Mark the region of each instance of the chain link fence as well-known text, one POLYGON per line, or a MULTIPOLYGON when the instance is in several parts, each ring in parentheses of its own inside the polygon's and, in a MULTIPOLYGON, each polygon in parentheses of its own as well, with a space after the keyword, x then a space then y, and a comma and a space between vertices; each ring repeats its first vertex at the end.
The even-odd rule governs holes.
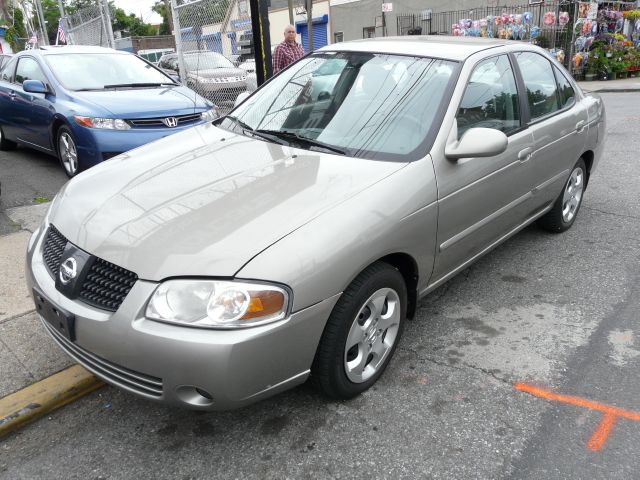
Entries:
MULTIPOLYGON (((108 24, 108 17, 101 4, 86 7, 71 15, 66 16, 64 20, 66 29, 65 31, 67 44, 111 47, 110 42, 108 24)), ((111 18, 113 18, 114 11, 110 12, 111 18)))
POLYGON ((242 54, 242 45, 251 35, 251 14, 248 0, 202 0, 188 1, 184 0, 172 2, 172 14, 176 38, 177 54, 167 55, 160 60, 159 66, 169 73, 179 73, 179 66, 182 62, 185 78, 180 78, 183 83, 218 106, 222 113, 229 111, 240 93, 256 88, 255 60, 252 53, 242 54))

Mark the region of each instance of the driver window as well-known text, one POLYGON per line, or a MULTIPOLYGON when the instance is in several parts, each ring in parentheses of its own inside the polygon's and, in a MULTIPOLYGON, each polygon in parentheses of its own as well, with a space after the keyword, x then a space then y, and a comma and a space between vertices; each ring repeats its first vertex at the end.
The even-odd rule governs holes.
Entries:
POLYGON ((15 78, 15 83, 20 84, 27 80, 41 80, 46 86, 47 82, 47 79, 37 62, 33 58, 25 57, 20 59, 17 68, 15 78))
POLYGON ((503 54, 480 62, 475 68, 471 76, 456 116, 458 127, 458 139, 470 128, 479 127, 496 129, 508 134, 518 129, 521 124, 520 120, 519 99, 515 79, 508 56, 503 54))

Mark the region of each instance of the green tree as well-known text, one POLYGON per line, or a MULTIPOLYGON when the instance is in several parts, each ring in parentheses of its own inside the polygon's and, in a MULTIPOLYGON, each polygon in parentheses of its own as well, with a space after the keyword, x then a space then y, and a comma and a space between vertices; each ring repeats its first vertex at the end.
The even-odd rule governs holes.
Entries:
POLYGON ((159 35, 170 35, 172 31, 172 26, 169 21, 169 15, 166 4, 164 0, 159 0, 152 6, 152 11, 153 11, 162 17, 163 20, 161 25, 159 35))
POLYGON ((114 13, 114 18, 112 18, 113 26, 113 30, 119 30, 128 31, 131 36, 146 36, 155 35, 156 31, 154 27, 144 22, 133 14, 127 14, 123 9, 115 8, 114 13))

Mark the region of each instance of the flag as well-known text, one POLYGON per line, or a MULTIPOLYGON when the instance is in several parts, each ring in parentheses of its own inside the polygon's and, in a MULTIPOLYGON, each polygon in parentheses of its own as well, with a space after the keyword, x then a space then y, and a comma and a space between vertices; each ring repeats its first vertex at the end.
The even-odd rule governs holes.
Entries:
POLYGON ((66 37, 64 29, 64 20, 60 17, 58 28, 56 40, 56 45, 58 45, 58 41, 66 43, 66 37))

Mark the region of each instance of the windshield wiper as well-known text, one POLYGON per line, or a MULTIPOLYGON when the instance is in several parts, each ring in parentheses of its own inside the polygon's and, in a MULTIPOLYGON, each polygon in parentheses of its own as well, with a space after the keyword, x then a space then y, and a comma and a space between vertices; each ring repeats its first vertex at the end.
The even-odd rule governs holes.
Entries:
POLYGON ((290 142, 293 141, 297 143, 312 147, 317 147, 336 153, 343 155, 347 155, 347 151, 308 137, 302 136, 294 132, 285 130, 282 131, 278 130, 255 130, 255 133, 266 134, 274 136, 290 142))
POLYGON ((103 87, 104 89, 117 88, 131 88, 142 87, 140 88, 148 87, 171 86, 178 85, 175 83, 167 82, 163 83, 159 83, 138 83, 118 84, 104 85, 103 87))
POLYGON ((288 142, 285 141, 277 136, 265 131, 255 130, 247 124, 235 116, 228 115, 215 121, 213 125, 218 125, 225 119, 232 121, 242 129, 244 133, 267 140, 283 145, 288 145, 288 142))

